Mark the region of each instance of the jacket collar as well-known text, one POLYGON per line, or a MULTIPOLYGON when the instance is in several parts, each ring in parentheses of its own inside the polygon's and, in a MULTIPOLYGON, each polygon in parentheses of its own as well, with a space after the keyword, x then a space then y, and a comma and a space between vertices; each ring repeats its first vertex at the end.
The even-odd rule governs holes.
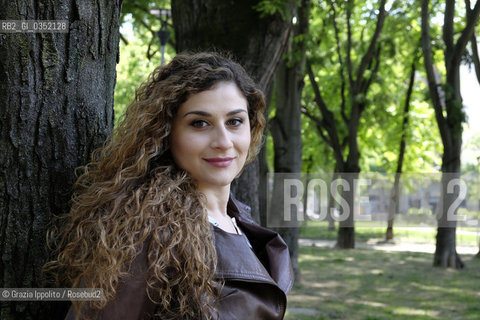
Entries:
MULTIPOLYGON (((227 207, 228 214, 234 217, 243 233, 247 236, 251 244, 256 255, 264 268, 264 271, 260 272, 265 279, 267 275, 287 295, 293 285, 293 271, 290 262, 290 257, 288 248, 284 241, 279 234, 269 229, 262 227, 253 220, 250 214, 250 207, 237 200, 231 194, 227 207)), ((239 254, 244 254, 253 253, 245 243, 244 247, 249 252, 235 253, 236 259, 234 257, 232 261, 238 260, 239 254)), ((219 236, 223 230, 216 230, 215 237, 219 236)), ((222 234, 222 236, 235 236, 230 234, 222 234)), ((232 264, 229 268, 235 268, 232 264)), ((257 271, 256 267, 250 266, 257 271)), ((248 265, 243 267, 248 268, 248 265)))

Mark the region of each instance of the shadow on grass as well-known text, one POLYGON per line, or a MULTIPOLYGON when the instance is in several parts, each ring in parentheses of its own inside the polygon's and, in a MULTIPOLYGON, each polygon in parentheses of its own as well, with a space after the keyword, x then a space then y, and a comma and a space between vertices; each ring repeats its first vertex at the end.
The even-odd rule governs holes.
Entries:
POLYGON ((328 248, 300 247, 300 265, 302 273, 301 285, 296 285, 289 296, 289 310, 286 319, 363 319, 367 320, 392 319, 479 319, 480 309, 480 259, 475 259, 471 256, 464 256, 468 269, 460 270, 441 269, 432 267, 432 254, 407 252, 388 252, 362 249, 348 250, 337 250, 328 248))

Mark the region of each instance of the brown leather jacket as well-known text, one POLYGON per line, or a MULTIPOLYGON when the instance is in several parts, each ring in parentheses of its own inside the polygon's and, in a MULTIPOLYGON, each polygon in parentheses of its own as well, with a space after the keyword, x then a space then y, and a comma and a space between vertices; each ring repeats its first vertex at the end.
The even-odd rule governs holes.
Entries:
MULTIPOLYGON (((241 230, 248 238, 251 248, 243 236, 226 232, 219 228, 212 226, 218 262, 215 278, 224 282, 220 297, 215 306, 218 311, 219 319, 224 320, 272 320, 283 319, 286 308, 286 297, 293 284, 293 273, 291 267, 288 249, 282 238, 276 233, 260 226, 252 220, 249 211, 249 207, 231 197, 227 209, 228 213, 235 218, 241 230)), ((91 318, 98 319, 132 320, 141 319, 149 319, 155 311, 155 306, 147 296, 145 278, 147 268, 146 253, 138 255, 131 268, 131 276, 121 282, 117 291, 116 298, 103 309, 92 314, 91 318)), ((75 313, 72 306, 67 315, 66 319, 71 320, 75 319, 75 313)))

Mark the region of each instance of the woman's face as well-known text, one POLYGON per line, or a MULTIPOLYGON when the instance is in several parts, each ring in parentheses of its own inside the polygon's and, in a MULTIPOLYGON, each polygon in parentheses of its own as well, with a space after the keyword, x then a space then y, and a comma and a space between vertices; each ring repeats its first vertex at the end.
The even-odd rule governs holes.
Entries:
POLYGON ((229 185, 241 171, 245 163, 251 140, 247 101, 245 97, 235 84, 231 82, 219 82, 212 89, 190 96, 186 102, 181 105, 173 123, 171 138, 171 151, 176 164, 187 171, 195 181, 199 189, 223 187, 229 185))

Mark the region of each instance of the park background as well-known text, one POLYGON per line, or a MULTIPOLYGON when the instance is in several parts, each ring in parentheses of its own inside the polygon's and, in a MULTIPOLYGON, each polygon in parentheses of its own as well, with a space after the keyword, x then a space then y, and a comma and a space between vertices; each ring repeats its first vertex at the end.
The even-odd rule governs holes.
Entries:
MULTIPOLYGON (((391 176, 390 209, 395 219, 402 178, 407 173, 439 175, 439 195, 450 179, 466 175, 478 180, 480 165, 480 134, 477 126, 480 67, 476 38, 480 1, 310 1, 304 0, 220 1, 65 1, 1 1, 0 20, 69 20, 69 33, 34 33, 0 34, 1 159, 0 287, 44 287, 48 284, 40 269, 48 258, 45 235, 55 216, 67 212, 75 167, 86 163, 91 152, 103 142, 134 97, 135 89, 163 59, 167 62, 178 52, 218 49, 231 52, 246 68, 266 94, 269 109, 267 139, 258 161, 249 166, 233 188, 237 197, 252 206, 252 214, 257 221, 266 225, 268 172, 285 173, 345 174, 354 177, 373 171, 391 176)), ((479 245, 478 228, 460 228, 450 221, 440 221, 443 227, 397 228, 392 219, 382 227, 336 223, 332 219, 324 222, 304 221, 296 227, 279 229, 289 245, 297 283, 289 298, 288 319, 479 319, 480 263, 475 257, 479 245), (430 245, 427 250, 416 250, 426 244, 430 245), (402 244, 404 251, 395 251, 402 244)), ((67 304, 40 302, 7 302, 1 301, 0 319, 61 319, 67 304)), ((467 191, 478 204, 462 213, 479 219, 478 192, 474 186, 467 191)), ((410 210, 405 212, 426 219, 434 214, 433 210, 410 210)), ((452 197, 437 197, 447 209, 459 194, 452 197)), ((344 192, 349 204, 355 206, 353 194, 344 192)))

